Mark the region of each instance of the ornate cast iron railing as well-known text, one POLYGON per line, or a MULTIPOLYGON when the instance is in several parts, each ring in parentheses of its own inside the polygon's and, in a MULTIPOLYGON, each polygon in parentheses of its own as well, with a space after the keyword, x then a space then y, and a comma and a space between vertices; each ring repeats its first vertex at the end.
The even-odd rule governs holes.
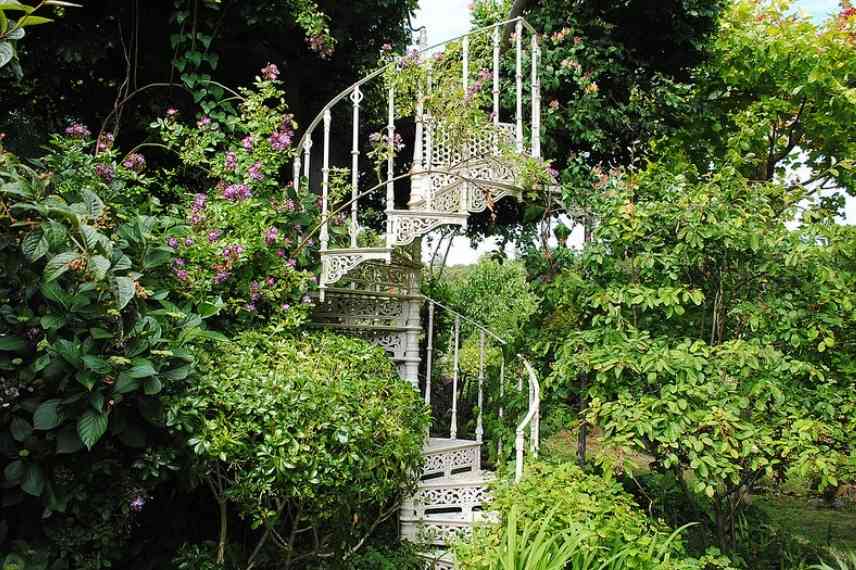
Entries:
POLYGON ((311 165, 313 140, 322 143, 320 181, 322 218, 319 234, 322 261, 321 298, 325 289, 363 262, 375 260, 390 263, 393 248, 407 244, 439 225, 466 225, 468 213, 484 210, 487 203, 515 193, 516 173, 499 159, 499 144, 513 147, 517 153, 540 158, 540 119, 539 38, 534 29, 520 17, 465 34, 418 51, 416 55, 425 55, 459 41, 461 50, 453 49, 456 64, 461 63, 461 83, 465 99, 469 88, 474 85, 470 47, 472 42, 492 33, 492 42, 483 45, 492 47, 492 69, 484 71, 481 83, 492 82, 491 118, 494 128, 490 132, 473 134, 471 141, 453 143, 443 129, 443 117, 435 118, 424 107, 422 93, 431 90, 430 66, 426 85, 421 87, 413 110, 416 128, 413 147, 411 198, 408 210, 395 210, 395 155, 390 153, 386 160, 386 180, 377 186, 385 187, 385 235, 382 246, 360 247, 360 204, 372 184, 363 179, 371 175, 360 171, 361 138, 366 114, 360 112, 367 92, 386 92, 386 136, 389 145, 396 137, 396 121, 405 117, 396 115, 396 88, 372 83, 380 80, 401 61, 394 61, 376 70, 347 88, 330 100, 309 124, 298 143, 303 152, 294 159, 293 182, 296 189, 302 184, 315 185, 311 165), (339 210, 350 213, 349 247, 331 247, 330 226, 335 221, 331 208, 331 172, 333 168, 331 145, 334 135, 336 140, 350 140, 350 160, 340 165, 350 170, 350 200, 339 210), (514 25, 513 47, 515 51, 513 85, 514 111, 513 122, 502 123, 500 102, 502 73, 500 56, 502 29, 514 25), (528 103, 530 118, 524 117, 524 64, 531 74, 531 92, 528 103), (333 130, 334 110, 336 117, 350 116, 350 133, 333 130), (486 196, 489 187, 494 187, 496 195, 486 196), (524 122, 529 122, 527 140, 524 122))
MULTIPOLYGON (((426 297, 428 305, 428 325, 426 340, 425 382, 424 399, 426 404, 430 406, 432 402, 432 375, 434 363, 434 342, 437 311, 445 311, 453 318, 452 345, 451 416, 449 428, 450 439, 457 440, 458 430, 461 329, 461 323, 465 322, 474 328, 479 333, 479 363, 477 393, 477 411, 475 432, 476 442, 482 443, 485 434, 484 425, 485 397, 484 399, 486 341, 490 338, 501 346, 507 346, 507 342, 501 337, 484 326, 436 300, 426 297)), ((540 411, 540 387, 536 373, 530 362, 522 355, 517 356, 525 371, 528 381, 528 403, 526 413, 516 426, 515 433, 515 480, 519 481, 523 474, 527 427, 529 432, 529 451, 537 457, 539 449, 540 411)), ((505 364, 504 356, 500 363, 498 417, 502 420, 505 415, 505 364)), ((522 378, 518 378, 516 389, 522 391, 522 378)), ((497 441, 498 453, 502 452, 501 441, 497 441)))

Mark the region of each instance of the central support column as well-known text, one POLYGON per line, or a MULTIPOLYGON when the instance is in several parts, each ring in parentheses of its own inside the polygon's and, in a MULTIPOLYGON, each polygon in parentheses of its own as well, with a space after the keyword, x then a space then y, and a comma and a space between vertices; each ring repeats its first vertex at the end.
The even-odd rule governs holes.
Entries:
POLYGON ((406 345, 402 377, 407 381, 418 391, 419 387, 420 349, 420 338, 422 331, 422 325, 421 312, 424 301, 415 298, 420 295, 421 272, 422 262, 421 256, 422 248, 421 238, 417 238, 410 247, 414 270, 411 277, 413 279, 411 294, 414 299, 406 301, 407 322, 406 345))

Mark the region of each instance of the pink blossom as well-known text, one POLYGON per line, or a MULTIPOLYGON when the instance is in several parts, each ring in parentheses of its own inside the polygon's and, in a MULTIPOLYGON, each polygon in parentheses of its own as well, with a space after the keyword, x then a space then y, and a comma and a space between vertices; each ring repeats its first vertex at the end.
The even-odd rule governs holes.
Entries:
POLYGON ((88 128, 84 125, 80 123, 73 123, 65 129, 65 134, 72 138, 79 139, 83 139, 89 137, 91 133, 88 128))
POLYGON ((248 135, 242 139, 241 143, 244 149, 248 151, 252 151, 253 147, 253 139, 251 135, 248 135))
POLYGON ((277 80, 280 73, 278 67, 274 64, 268 63, 261 71, 263 78, 270 81, 277 80))

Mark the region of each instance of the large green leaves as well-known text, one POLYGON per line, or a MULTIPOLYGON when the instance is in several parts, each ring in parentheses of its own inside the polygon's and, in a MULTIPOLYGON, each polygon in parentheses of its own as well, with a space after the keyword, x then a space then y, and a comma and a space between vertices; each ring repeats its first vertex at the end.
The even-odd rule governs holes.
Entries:
POLYGON ((92 449, 105 433, 108 426, 108 414, 104 412, 96 412, 92 410, 87 410, 79 419, 77 425, 77 432, 83 445, 88 449, 92 449))

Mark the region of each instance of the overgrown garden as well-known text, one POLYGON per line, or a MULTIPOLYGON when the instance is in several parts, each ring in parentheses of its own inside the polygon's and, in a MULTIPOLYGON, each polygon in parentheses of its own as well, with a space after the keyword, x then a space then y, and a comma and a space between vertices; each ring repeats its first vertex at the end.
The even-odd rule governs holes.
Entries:
MULTIPOLYGON (((291 182, 297 136, 323 102, 408 45, 415 0, 231 2, 227 0, 177 0, 154 9, 135 0, 113 3, 0 1, 0 557, 3 569, 423 568, 414 546, 397 541, 395 517, 400 500, 413 489, 431 416, 420 395, 398 377, 383 350, 362 340, 313 330, 308 321, 318 287, 320 196, 291 182)), ((423 291, 504 335, 511 351, 530 355, 542 379, 542 455, 519 485, 497 483, 493 505, 503 523, 483 526, 455 548, 460 568, 492 570, 565 568, 690 569, 856 568, 856 233, 844 210, 856 187, 856 11, 847 0, 823 23, 812 22, 784 0, 629 2, 478 0, 471 9, 474 27, 503 21, 515 5, 542 35, 543 145, 560 186, 559 192, 530 192, 524 205, 503 199, 472 220, 467 231, 474 243, 491 234, 518 250, 514 260, 499 252, 469 268, 425 267, 423 291), (786 500, 807 520, 828 520, 825 540, 784 522, 786 500)), ((474 376, 478 337, 463 338, 462 374, 474 376)), ((377 137, 365 153, 381 162, 397 143, 377 137)), ((501 65, 514 68, 510 50, 501 65)))

